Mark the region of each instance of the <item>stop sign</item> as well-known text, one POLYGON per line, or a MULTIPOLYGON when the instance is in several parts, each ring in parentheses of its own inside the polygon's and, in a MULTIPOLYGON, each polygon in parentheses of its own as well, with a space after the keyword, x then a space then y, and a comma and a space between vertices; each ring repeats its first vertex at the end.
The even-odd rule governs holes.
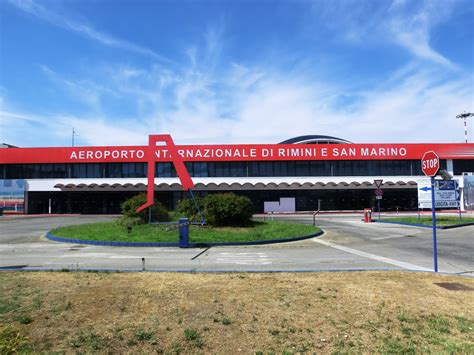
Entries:
POLYGON ((439 156, 433 151, 427 151, 429 152, 425 152, 421 161, 421 165, 423 173, 427 176, 432 177, 436 175, 440 167, 440 165, 439 156))

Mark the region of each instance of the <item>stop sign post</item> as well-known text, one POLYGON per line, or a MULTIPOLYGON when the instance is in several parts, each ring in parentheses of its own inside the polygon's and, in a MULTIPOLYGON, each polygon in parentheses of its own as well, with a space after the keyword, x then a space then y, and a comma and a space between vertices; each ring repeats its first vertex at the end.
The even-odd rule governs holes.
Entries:
POLYGON ((434 178, 437 174, 439 170, 440 166, 440 160, 438 155, 433 151, 428 151, 424 153, 421 161, 421 165, 423 173, 427 176, 431 177, 431 188, 432 210, 432 220, 433 242, 433 249, 434 267, 434 271, 438 273, 437 251, 436 228, 436 222, 435 199, 435 183, 434 178))

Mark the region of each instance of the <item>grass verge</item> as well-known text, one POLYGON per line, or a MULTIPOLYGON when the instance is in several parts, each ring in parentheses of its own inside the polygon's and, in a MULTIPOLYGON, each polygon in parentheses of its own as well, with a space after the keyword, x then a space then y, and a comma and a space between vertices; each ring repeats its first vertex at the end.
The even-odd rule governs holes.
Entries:
POLYGON ((111 273, 11 272, 0 272, 0 304, 11 305, 0 310, 0 353, 14 352, 117 353, 244 353, 252 354, 286 353, 474 353, 474 303, 472 291, 452 291, 436 286, 434 282, 459 282, 474 289, 474 279, 425 273, 378 272, 254 274, 111 273), (26 316, 32 321, 26 323, 19 321, 26 316))
MULTIPOLYGON (((215 227, 190 225, 190 242, 195 243, 218 242, 247 242, 265 240, 291 238, 314 234, 321 230, 313 226, 277 221, 259 222, 255 221, 251 226, 238 228, 234 227, 225 227, 219 228, 215 227)), ((114 222, 101 222, 97 223, 77 225, 59 228, 51 231, 51 234, 60 237, 87 240, 95 240, 129 242, 178 242, 178 231, 176 227, 172 225, 150 225, 146 224, 134 226, 130 234, 125 227, 118 225, 114 222)))
MULTIPOLYGON (((458 217, 450 216, 437 216, 436 218, 437 226, 448 226, 469 223, 474 223, 474 218, 468 217, 462 217, 462 220, 458 217)), ((432 220, 431 216, 429 217, 421 217, 419 220, 418 217, 405 217, 387 218, 383 218, 382 221, 395 222, 416 224, 420 224, 432 226, 432 220)))

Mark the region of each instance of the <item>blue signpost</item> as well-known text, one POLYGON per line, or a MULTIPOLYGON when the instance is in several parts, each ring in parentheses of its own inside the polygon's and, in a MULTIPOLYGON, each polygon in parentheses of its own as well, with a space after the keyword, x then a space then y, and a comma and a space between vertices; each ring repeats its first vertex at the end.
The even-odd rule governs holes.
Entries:
POLYGON ((436 227, 436 216, 435 193, 435 182, 434 178, 437 174, 439 170, 440 165, 439 160, 439 156, 433 151, 427 151, 423 156, 421 162, 422 170, 425 175, 431 177, 431 185, 432 219, 433 245, 434 272, 438 272, 437 250, 436 227))
POLYGON ((432 208, 432 222, 433 244, 433 248, 434 268, 434 272, 438 272, 437 251, 437 245, 436 224, 436 214, 435 205, 436 207, 435 200, 435 180, 433 175, 431 178, 431 186, 432 208))

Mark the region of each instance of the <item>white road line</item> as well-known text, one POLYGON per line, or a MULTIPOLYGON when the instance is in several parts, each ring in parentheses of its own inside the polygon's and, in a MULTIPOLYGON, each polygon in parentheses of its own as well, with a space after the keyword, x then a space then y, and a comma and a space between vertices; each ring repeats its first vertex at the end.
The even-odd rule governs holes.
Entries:
POLYGON ((216 264, 226 264, 249 265, 268 265, 272 264, 272 261, 268 259, 267 255, 264 253, 235 253, 221 252, 216 259, 216 264))
MULTIPOLYGON (((69 264, 65 262, 45 262, 42 264, 47 265, 66 265, 75 267, 75 266, 79 265, 83 265, 85 263, 77 263, 69 264)), ((36 266, 33 267, 42 267, 38 265, 36 266)))
POLYGON ((110 254, 108 253, 89 253, 85 252, 87 253, 75 254, 73 254, 59 255, 58 258, 95 258, 100 257, 105 258, 110 256, 110 254))
POLYGON ((430 271, 431 269, 426 268, 416 265, 392 259, 377 255, 338 245, 327 241, 314 238, 313 241, 320 244, 336 249, 373 260, 382 262, 400 267, 411 270, 417 270, 430 271))
POLYGON ((135 259, 140 260, 142 257, 146 259, 159 259, 163 257, 157 256, 142 256, 124 255, 112 255, 114 256, 110 256, 109 259, 135 259))

